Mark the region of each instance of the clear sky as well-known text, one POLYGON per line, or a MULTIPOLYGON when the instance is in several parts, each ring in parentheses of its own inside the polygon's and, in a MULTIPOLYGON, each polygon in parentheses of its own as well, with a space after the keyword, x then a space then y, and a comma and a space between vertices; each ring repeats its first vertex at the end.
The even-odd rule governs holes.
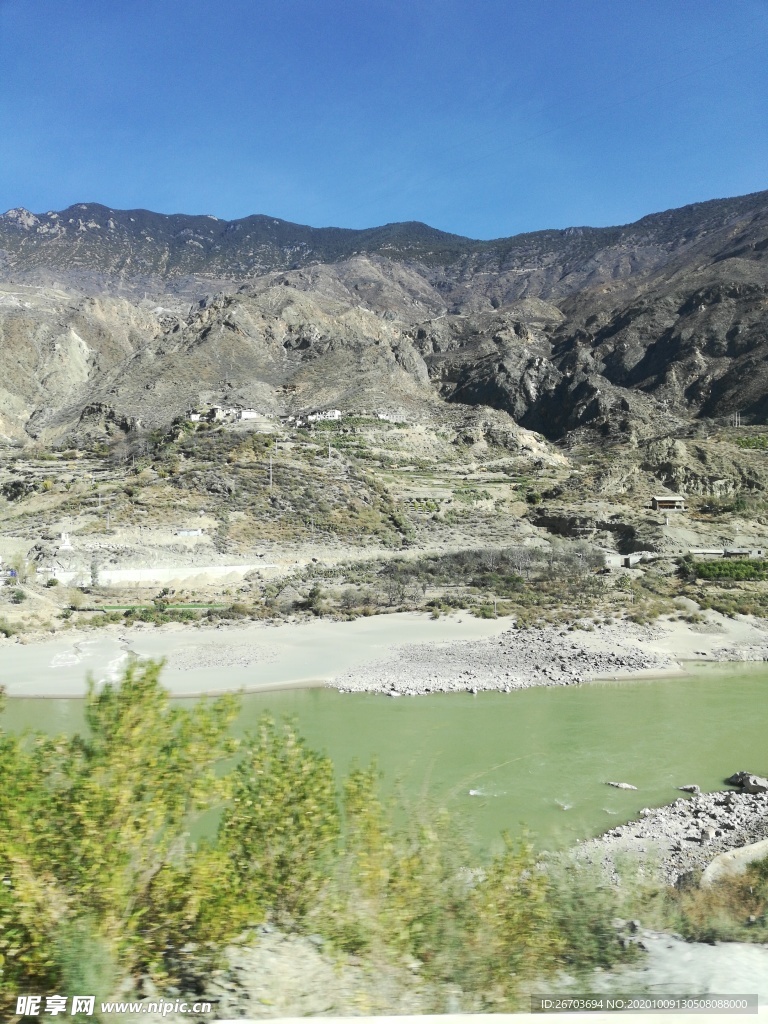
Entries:
POLYGON ((0 0, 0 209, 23 206, 38 213, 85 201, 165 212, 206 213, 229 219, 259 212, 314 226, 364 227, 400 220, 420 220, 445 230, 485 239, 541 228, 625 223, 661 209, 768 188, 768 0, 72 0, 0 0))

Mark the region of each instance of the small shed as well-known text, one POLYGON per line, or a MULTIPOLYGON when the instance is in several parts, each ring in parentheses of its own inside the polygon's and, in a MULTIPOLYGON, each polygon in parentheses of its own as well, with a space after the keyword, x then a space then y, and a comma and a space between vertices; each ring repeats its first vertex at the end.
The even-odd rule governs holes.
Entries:
POLYGON ((681 495, 669 494, 671 495, 663 495, 653 496, 651 500, 652 508, 658 511, 685 511, 685 498, 681 495))

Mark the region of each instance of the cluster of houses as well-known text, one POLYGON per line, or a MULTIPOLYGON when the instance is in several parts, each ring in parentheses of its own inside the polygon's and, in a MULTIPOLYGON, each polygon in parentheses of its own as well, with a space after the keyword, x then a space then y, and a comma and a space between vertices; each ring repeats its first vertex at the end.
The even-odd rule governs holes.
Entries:
POLYGON ((329 410, 317 411, 304 416, 287 416, 285 419, 286 423, 298 427, 307 426, 317 422, 330 421, 339 421, 342 417, 342 411, 337 409, 331 409, 329 410))
MULTIPOLYGON (((214 405, 203 410, 191 409, 187 411, 187 419, 192 422, 224 423, 228 422, 266 420, 278 418, 272 413, 264 412, 255 409, 214 405)), ((329 421, 338 421, 345 417, 357 415, 368 416, 382 421, 395 422, 397 417, 389 413, 380 412, 370 413, 363 412, 359 413, 345 412, 338 409, 326 409, 300 415, 291 415, 278 417, 288 425, 294 427, 306 427, 318 422, 329 421)))
POLYGON ((232 422, 240 420, 252 420, 272 418, 272 414, 262 412, 252 409, 246 409, 234 407, 227 407, 214 405, 205 410, 188 410, 187 419, 192 422, 232 422))

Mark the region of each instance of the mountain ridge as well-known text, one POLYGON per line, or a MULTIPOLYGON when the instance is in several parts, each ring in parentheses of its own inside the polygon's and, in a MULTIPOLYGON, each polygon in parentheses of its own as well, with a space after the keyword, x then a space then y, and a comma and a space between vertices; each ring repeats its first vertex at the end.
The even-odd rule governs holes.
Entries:
POLYGON ((768 210, 768 191, 745 196, 710 200, 648 215, 626 225, 597 228, 586 226, 542 230, 482 241, 446 232, 419 221, 395 222, 367 229, 328 227, 317 228, 259 214, 226 222, 210 215, 162 214, 140 209, 123 211, 92 203, 75 204, 62 211, 34 214, 19 206, 0 215, 0 251, 4 257, 4 274, 23 273, 39 268, 121 272, 129 276, 156 275, 165 280, 190 275, 241 281, 275 270, 297 269, 315 263, 339 262, 361 254, 420 263, 427 269, 442 266, 466 270, 479 263, 501 272, 542 270, 556 259, 583 264, 610 247, 656 246, 658 264, 662 250, 670 251, 700 239, 703 232, 722 231, 736 219, 768 210), (532 269, 520 266, 527 261, 537 264, 532 269))
POLYGON ((494 408, 526 427, 560 440, 581 429, 629 439, 682 429, 693 419, 743 412, 757 423, 768 414, 768 349, 764 311, 768 298, 768 191, 655 213, 623 227, 557 229, 484 242, 454 236, 414 221, 368 229, 312 228, 261 215, 227 223, 205 215, 164 215, 84 204, 38 216, 18 208, 0 217, 0 340, 7 370, 0 391, 0 431, 11 437, 64 435, 91 405, 112 411, 119 421, 159 425, 199 402, 251 405, 278 414, 300 414, 317 407, 401 409, 409 417, 433 417, 448 404, 494 408))

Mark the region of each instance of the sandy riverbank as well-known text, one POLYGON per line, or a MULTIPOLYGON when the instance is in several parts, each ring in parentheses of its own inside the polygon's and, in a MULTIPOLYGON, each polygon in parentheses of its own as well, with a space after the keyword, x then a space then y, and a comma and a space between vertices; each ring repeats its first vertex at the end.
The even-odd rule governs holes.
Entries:
POLYGON ((10 696, 81 697, 88 673, 98 681, 115 680, 131 656, 166 659, 163 681, 176 697, 244 690, 248 692, 302 686, 332 685, 341 690, 415 695, 432 692, 494 690, 510 691, 535 686, 573 685, 592 679, 666 675, 683 672, 686 661, 768 660, 768 622, 747 618, 729 619, 710 611, 700 623, 663 619, 648 627, 620 621, 586 630, 551 626, 542 629, 516 630, 507 619, 479 620, 462 613, 436 620, 422 613, 398 613, 342 622, 319 619, 278 624, 251 622, 205 627, 170 625, 69 632, 36 642, 0 641, 0 680, 10 696))
POLYGON ((377 691, 393 695, 451 691, 514 690, 537 686, 573 685, 592 679, 613 679, 681 673, 686 662, 762 661, 768 659, 768 622, 748 618, 730 619, 711 611, 701 623, 662 619, 650 626, 639 626, 627 621, 596 625, 591 631, 551 626, 540 629, 518 630, 512 628, 493 638, 475 642, 427 643, 398 650, 394 656, 338 677, 333 684, 344 691, 377 691))
POLYGON ((214 627, 179 625, 125 627, 113 626, 102 630, 72 631, 35 642, 22 643, 9 639, 0 641, 0 680, 10 697, 76 697, 84 695, 89 673, 99 683, 117 678, 131 656, 166 660, 162 682, 176 697, 239 691, 254 692, 286 688, 328 685, 341 673, 364 671, 365 666, 394 656, 405 644, 419 647, 428 641, 442 643, 457 639, 470 643, 499 635, 509 626, 505 620, 484 620, 469 618, 432 620, 428 615, 407 613, 361 618, 349 623, 317 619, 276 624, 251 621, 214 627))

